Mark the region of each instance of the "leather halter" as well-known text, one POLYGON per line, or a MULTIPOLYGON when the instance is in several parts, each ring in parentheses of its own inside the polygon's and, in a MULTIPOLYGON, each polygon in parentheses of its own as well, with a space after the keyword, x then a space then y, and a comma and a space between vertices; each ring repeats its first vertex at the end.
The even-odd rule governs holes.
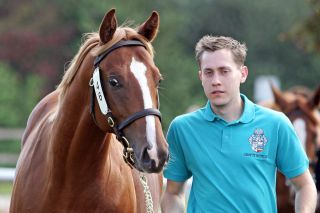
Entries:
POLYGON ((94 97, 96 97, 102 114, 106 116, 106 120, 109 126, 117 138, 117 140, 121 142, 124 148, 123 153, 123 157, 125 161, 131 168, 135 166, 135 162, 134 153, 132 148, 129 142, 123 133, 123 129, 125 128, 135 121, 146 116, 153 115, 159 117, 161 122, 161 114, 159 110, 152 108, 144 109, 133 114, 129 116, 125 119, 119 124, 117 124, 107 103, 105 99, 105 93, 101 83, 100 76, 99 71, 100 73, 99 63, 109 54, 114 50, 126 46, 145 46, 141 41, 135 40, 121 40, 115 44, 108 49, 104 52, 95 58, 94 63, 94 69, 93 76, 90 80, 89 84, 92 88, 91 102, 90 107, 90 113, 95 123, 99 127, 96 120, 95 115, 94 106, 95 102, 94 97), (97 95, 96 93, 100 93, 97 95))

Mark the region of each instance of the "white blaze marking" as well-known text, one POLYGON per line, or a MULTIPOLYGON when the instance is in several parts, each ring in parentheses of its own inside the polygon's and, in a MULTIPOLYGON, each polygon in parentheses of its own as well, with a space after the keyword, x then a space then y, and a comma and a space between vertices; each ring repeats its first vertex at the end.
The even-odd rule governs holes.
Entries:
POLYGON ((306 124, 304 120, 300 118, 297 119, 293 121, 293 125, 301 142, 304 149, 306 149, 306 136, 307 138, 306 131, 306 124))
MULTIPOLYGON (((135 60, 135 58, 132 58, 132 61, 130 65, 130 69, 133 74, 138 81, 141 88, 144 102, 144 107, 145 109, 150 108, 152 108, 152 100, 146 76, 146 72, 147 70, 146 66, 142 63, 135 60)), ((154 116, 150 115, 152 116, 146 116, 146 132, 147 140, 149 144, 152 149, 147 151, 150 157, 150 158, 155 160, 156 161, 156 165, 158 164, 158 160, 156 152, 157 147, 156 143, 155 124, 155 120, 154 116)))

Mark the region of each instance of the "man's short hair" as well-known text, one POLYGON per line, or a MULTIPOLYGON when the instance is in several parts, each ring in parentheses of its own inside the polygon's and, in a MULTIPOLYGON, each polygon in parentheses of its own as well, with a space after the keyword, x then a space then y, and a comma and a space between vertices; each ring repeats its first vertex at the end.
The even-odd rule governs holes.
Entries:
POLYGON ((224 49, 229 49, 231 52, 233 56, 234 60, 239 66, 244 65, 247 53, 247 48, 245 43, 241 43, 238 41, 230 37, 220 36, 216 36, 206 35, 200 39, 196 45, 195 50, 196 59, 200 68, 200 62, 202 54, 206 51, 213 52, 217 50, 224 49))

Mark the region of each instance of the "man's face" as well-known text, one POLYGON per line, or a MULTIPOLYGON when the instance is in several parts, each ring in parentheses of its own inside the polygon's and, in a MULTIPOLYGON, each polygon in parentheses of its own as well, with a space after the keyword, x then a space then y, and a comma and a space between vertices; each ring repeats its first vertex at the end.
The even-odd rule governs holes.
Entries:
POLYGON ((199 77, 202 83, 203 88, 205 93, 207 97, 211 102, 211 106, 216 107, 224 107, 224 106, 232 103, 232 101, 239 97, 240 93, 240 83, 244 83, 248 74, 247 66, 240 66, 234 62, 233 56, 230 50, 226 49, 222 49, 213 52, 205 51, 202 55, 200 61, 200 66, 199 77))

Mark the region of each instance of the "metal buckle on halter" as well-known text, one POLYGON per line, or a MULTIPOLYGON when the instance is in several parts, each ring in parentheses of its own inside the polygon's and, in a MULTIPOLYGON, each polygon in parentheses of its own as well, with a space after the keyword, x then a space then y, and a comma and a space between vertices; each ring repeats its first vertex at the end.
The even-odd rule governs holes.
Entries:
POLYGON ((123 157, 126 163, 132 168, 134 167, 134 163, 135 163, 134 159, 134 155, 133 148, 129 147, 130 145, 127 139, 125 138, 127 137, 122 136, 120 139, 121 142, 124 147, 123 152, 123 157))
POLYGON ((129 143, 127 139, 125 138, 127 137, 122 136, 120 139, 125 149, 128 149, 130 144, 129 143))
POLYGON ((133 152, 127 152, 125 149, 123 152, 123 158, 124 160, 130 167, 132 170, 134 167, 134 165, 133 152))
POLYGON ((111 128, 113 128, 115 124, 113 118, 112 117, 108 117, 107 120, 108 123, 111 128))

